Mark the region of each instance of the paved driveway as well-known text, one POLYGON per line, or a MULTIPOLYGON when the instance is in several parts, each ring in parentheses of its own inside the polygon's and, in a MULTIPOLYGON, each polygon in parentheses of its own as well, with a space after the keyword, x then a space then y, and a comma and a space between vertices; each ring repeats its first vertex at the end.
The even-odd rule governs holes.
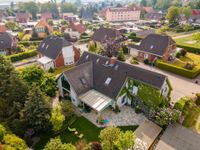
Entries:
MULTIPOLYGON (((187 96, 191 96, 195 94, 193 93, 200 93, 200 83, 198 84, 195 83, 195 80, 197 79, 190 79, 177 75, 176 74, 161 70, 157 68, 146 65, 142 63, 138 64, 140 65, 136 65, 136 66, 149 70, 163 74, 167 76, 169 76, 168 77, 173 88, 173 90, 171 96, 172 97, 171 101, 172 105, 178 100, 182 97, 187 96)), ((200 76, 196 77, 200 79, 200 76)))

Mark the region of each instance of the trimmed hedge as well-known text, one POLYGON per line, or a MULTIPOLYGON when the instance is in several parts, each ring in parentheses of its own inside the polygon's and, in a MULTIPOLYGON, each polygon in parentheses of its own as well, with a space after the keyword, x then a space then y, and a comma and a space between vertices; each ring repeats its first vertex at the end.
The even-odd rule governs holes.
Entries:
POLYGON ((20 53, 7 56, 7 58, 11 60, 11 62, 14 62, 22 60, 28 58, 32 57, 37 55, 37 51, 35 50, 31 50, 24 52, 20 53))
POLYGON ((184 49, 188 51, 189 52, 197 54, 200 54, 200 48, 197 48, 193 46, 183 45, 185 44, 177 44, 179 43, 175 44, 178 45, 176 46, 184 49))
POLYGON ((38 45, 42 42, 40 41, 21 41, 16 44, 19 44, 26 46, 24 47, 29 47, 31 45, 39 46, 38 45))
POLYGON ((140 42, 143 38, 135 36, 129 35, 128 38, 135 42, 140 42))
POLYGON ((157 60, 156 63, 156 67, 158 67, 158 68, 166 70, 182 76, 189 78, 195 78, 199 73, 200 75, 200 69, 198 70, 190 70, 180 67, 176 66, 172 64, 166 63, 160 60, 157 60))

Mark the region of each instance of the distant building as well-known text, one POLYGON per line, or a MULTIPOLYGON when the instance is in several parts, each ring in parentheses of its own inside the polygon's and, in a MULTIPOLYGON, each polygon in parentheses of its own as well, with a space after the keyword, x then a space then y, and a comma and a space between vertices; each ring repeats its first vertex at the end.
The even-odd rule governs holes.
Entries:
POLYGON ((164 19, 165 14, 163 12, 159 11, 150 11, 152 12, 148 12, 145 16, 145 19, 150 20, 160 21, 164 19))
POLYGON ((111 7, 113 8, 108 8, 106 11, 106 13, 105 17, 106 21, 113 22, 129 21, 136 21, 140 19, 140 10, 134 7, 111 7))
POLYGON ((0 22, 4 21, 3 20, 3 13, 0 12, 0 22))
POLYGON ((41 20, 35 25, 36 26, 32 29, 36 31, 33 32, 36 32, 38 36, 38 38, 45 38, 46 37, 53 32, 53 30, 51 26, 49 26, 47 22, 43 20, 41 20))
POLYGON ((49 36, 43 40, 38 49, 38 53, 39 57, 38 61, 45 70, 47 71, 51 68, 57 68, 74 64, 79 58, 80 57, 80 53, 77 48, 76 48, 69 42, 63 38, 62 38, 55 36, 49 36))
POLYGON ((72 13, 62 13, 61 18, 64 20, 71 22, 75 22, 77 19, 77 17, 72 13))
POLYGON ((70 22, 68 27, 65 31, 65 33, 69 34, 70 36, 70 37, 78 39, 80 38, 81 34, 85 32, 86 30, 86 26, 81 22, 83 21, 77 22, 78 21, 74 22, 70 22))
POLYGON ((31 19, 32 18, 30 14, 28 13, 17 13, 16 16, 16 22, 18 22, 18 23, 26 25, 31 19))
POLYGON ((40 13, 42 14, 37 14, 37 18, 41 20, 43 20, 47 22, 49 21, 47 20, 52 20, 53 18, 51 13, 40 13))
POLYGON ((11 34, 5 31, 5 27, 0 26, 0 54, 6 55, 11 53, 11 52, 15 47, 16 49, 16 37, 12 36, 11 34))

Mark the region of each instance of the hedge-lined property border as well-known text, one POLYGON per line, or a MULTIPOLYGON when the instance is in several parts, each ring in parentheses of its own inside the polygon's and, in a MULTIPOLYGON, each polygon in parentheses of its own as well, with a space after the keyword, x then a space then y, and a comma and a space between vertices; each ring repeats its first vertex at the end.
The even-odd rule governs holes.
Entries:
POLYGON ((157 60, 156 63, 156 67, 157 67, 161 69, 169 71, 182 76, 189 78, 194 78, 198 75, 200 74, 200 69, 198 70, 190 70, 180 67, 176 66, 172 64, 167 63, 160 60, 157 60))
POLYGON ((188 51, 189 52, 197 54, 200 54, 200 48, 197 48, 193 46, 189 46, 184 44, 177 44, 179 43, 175 44, 178 45, 176 46, 184 49, 188 51))
POLYGON ((22 60, 28 58, 32 57, 37 55, 37 51, 35 50, 31 50, 24 52, 20 53, 7 56, 5 57, 11 60, 11 62, 14 62, 22 60))

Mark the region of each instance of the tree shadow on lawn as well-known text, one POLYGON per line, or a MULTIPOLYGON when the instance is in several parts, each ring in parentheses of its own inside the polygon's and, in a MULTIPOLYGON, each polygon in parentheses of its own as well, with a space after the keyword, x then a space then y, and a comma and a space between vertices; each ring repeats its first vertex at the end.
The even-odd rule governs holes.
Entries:
MULTIPOLYGON (((84 139, 88 142, 95 141, 99 141, 99 135, 100 131, 104 128, 99 128, 86 119, 87 118, 82 117, 78 117, 74 123, 69 127, 72 128, 76 128, 76 130, 78 133, 78 135, 82 134, 84 135, 83 138, 84 139)), ((70 143, 74 144, 81 138, 77 138, 79 137, 73 133, 75 132, 71 132, 67 129, 66 129, 58 135, 55 135, 51 132, 45 133, 40 136, 41 139, 34 147, 35 150, 42 150, 46 144, 50 139, 55 137, 60 136, 61 139, 63 143, 70 143)), ((138 126, 122 126, 124 127, 119 127, 122 131, 126 131, 129 130, 135 131, 138 126)))

